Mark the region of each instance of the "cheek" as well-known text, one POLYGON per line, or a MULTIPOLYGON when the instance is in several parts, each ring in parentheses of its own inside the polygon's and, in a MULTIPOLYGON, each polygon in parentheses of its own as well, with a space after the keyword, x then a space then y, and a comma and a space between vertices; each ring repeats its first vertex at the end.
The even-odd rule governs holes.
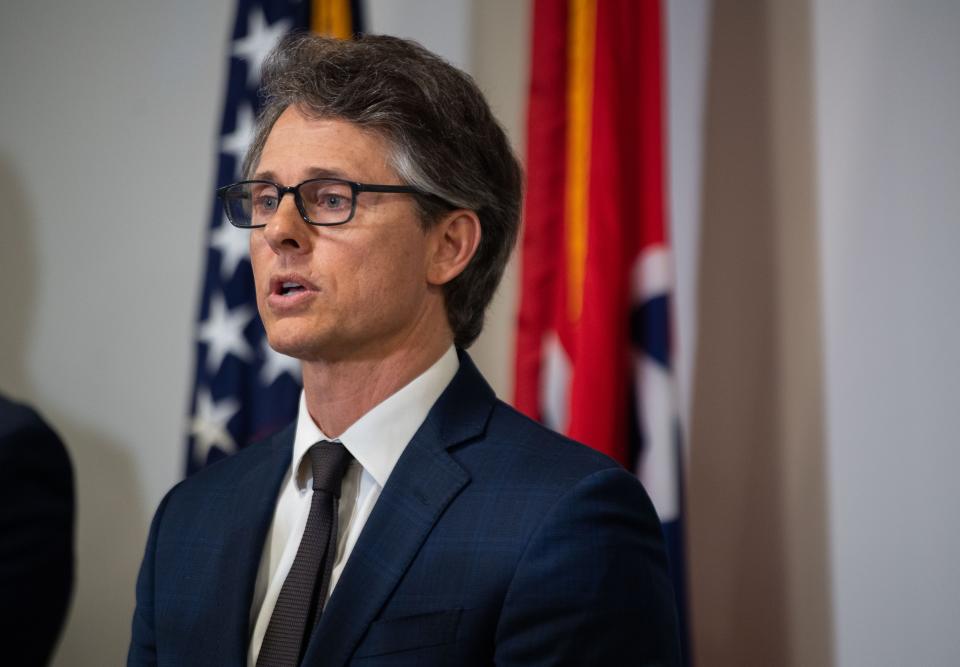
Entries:
POLYGON ((265 270, 267 260, 269 259, 268 254, 271 253, 269 247, 260 230, 255 230, 251 232, 249 247, 249 254, 255 278, 259 279, 259 274, 265 270))
POLYGON ((258 305, 262 305, 261 302, 264 297, 264 286, 269 280, 270 263, 272 252, 262 236, 258 239, 251 235, 250 248, 250 258, 255 284, 255 294, 258 305))
POLYGON ((365 246, 363 250, 352 254, 338 265, 336 294, 334 298, 339 316, 353 328, 381 331, 385 328, 391 328, 420 310, 421 306, 415 268, 416 255, 394 241, 365 246))
POLYGON ((363 269, 370 279, 369 289, 377 289, 379 297, 406 300, 421 290, 424 283, 423 269, 424 265, 424 249, 422 243, 416 243, 417 239, 393 239, 390 243, 382 246, 365 258, 363 269))

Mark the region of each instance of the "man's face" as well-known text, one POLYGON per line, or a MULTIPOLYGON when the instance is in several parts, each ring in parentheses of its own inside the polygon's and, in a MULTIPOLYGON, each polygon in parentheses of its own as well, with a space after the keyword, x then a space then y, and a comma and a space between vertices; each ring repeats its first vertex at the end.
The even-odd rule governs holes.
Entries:
MULTIPOLYGON (((308 361, 381 358, 416 333, 425 318, 435 317, 436 289, 426 281, 429 238, 420 225, 415 202, 409 194, 360 193, 354 218, 343 226, 321 227, 306 224, 298 212, 292 195, 285 195, 266 227, 251 231, 250 248, 259 310, 271 345, 276 351, 308 361), (290 284, 301 285, 302 289, 289 289, 290 284)), ((347 121, 331 119, 315 120, 304 116, 296 107, 288 107, 278 119, 268 137, 253 177, 292 186, 310 178, 333 177, 372 184, 400 184, 399 178, 387 164, 387 142, 347 121)))

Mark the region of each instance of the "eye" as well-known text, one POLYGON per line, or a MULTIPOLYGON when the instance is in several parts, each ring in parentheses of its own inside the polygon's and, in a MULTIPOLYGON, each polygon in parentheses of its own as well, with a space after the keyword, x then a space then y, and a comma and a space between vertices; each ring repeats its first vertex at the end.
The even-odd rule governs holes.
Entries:
POLYGON ((338 210, 343 208, 347 203, 347 199, 341 195, 333 193, 324 193, 318 203, 319 206, 332 210, 338 210))
POLYGON ((306 192, 302 193, 312 209, 328 213, 347 211, 352 207, 352 191, 348 184, 320 180, 310 184, 306 192))
POLYGON ((276 188, 267 184, 257 183, 250 186, 247 196, 253 211, 255 215, 268 215, 276 211, 279 204, 279 200, 276 188))
POLYGON ((260 215, 270 214, 276 211, 278 204, 278 199, 275 194, 261 194, 253 198, 253 208, 255 212, 260 215))
POLYGON ((277 197, 274 195, 267 195, 266 194, 255 197, 255 205, 258 209, 266 211, 272 211, 276 209, 277 205, 277 197))

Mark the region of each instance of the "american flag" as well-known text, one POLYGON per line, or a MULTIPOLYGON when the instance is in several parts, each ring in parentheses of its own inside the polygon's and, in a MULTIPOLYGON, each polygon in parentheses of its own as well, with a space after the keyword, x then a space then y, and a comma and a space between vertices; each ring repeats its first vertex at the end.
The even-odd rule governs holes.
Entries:
MULTIPOLYGON (((244 446, 270 435, 295 419, 301 382, 299 361, 276 353, 269 347, 256 307, 253 278, 248 251, 249 232, 234 228, 224 217, 221 205, 211 191, 208 245, 196 336, 195 375, 187 430, 186 471, 188 475, 244 446)), ((312 2, 291 0, 238 0, 229 46, 227 87, 220 127, 217 175, 217 188, 241 179, 240 168, 253 133, 255 119, 260 109, 259 89, 262 64, 270 51, 288 31, 309 29, 329 33, 346 20, 347 30, 359 31, 359 3, 342 0, 316 0, 312 2)))

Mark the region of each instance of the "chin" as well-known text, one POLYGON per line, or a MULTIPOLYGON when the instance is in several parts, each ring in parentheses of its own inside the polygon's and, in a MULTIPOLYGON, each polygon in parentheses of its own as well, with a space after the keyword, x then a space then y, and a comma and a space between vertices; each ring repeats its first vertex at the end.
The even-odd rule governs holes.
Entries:
POLYGON ((292 331, 281 325, 274 324, 267 328, 267 337, 270 347, 278 353, 309 362, 314 356, 313 352, 318 344, 311 336, 304 335, 303 331, 292 331))
POLYGON ((274 323, 267 328, 267 337, 271 348, 277 352, 307 362, 337 359, 343 357, 354 345, 350 343, 345 344, 335 336, 325 335, 314 327, 307 327, 300 323, 294 326, 290 323, 274 323))

